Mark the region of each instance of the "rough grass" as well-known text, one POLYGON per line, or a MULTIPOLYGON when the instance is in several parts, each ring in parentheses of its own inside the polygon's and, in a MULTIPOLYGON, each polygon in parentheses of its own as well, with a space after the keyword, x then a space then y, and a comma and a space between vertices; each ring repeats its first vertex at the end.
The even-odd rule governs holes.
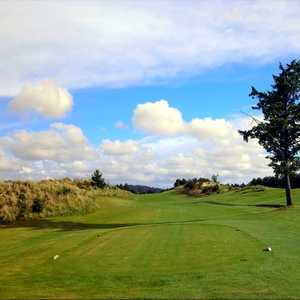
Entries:
POLYGON ((28 218, 75 214, 91 212, 97 208, 97 204, 94 197, 98 195, 106 196, 117 195, 122 196, 126 196, 127 192, 115 188, 93 189, 87 181, 74 181, 66 179, 64 180, 45 180, 37 182, 23 181, 16 181, 0 182, 0 222, 14 222, 20 219, 28 219, 28 218))
MULTIPOLYGON (((96 201, 99 209, 92 213, 86 215, 55 217, 45 219, 24 221, 11 225, 2 226, 0 230, 0 298, 78 298, 117 299, 123 298, 189 299, 291 299, 300 298, 299 272, 300 256, 300 209, 298 205, 289 209, 280 206, 284 204, 284 191, 267 188, 263 191, 231 191, 200 198, 186 196, 177 191, 158 194, 132 196, 125 198, 97 196, 96 201), (273 252, 262 251, 266 246, 272 246, 273 252), (60 256, 57 260, 53 259, 54 255, 60 256)), ((293 190, 295 203, 300 202, 300 190, 293 190)))

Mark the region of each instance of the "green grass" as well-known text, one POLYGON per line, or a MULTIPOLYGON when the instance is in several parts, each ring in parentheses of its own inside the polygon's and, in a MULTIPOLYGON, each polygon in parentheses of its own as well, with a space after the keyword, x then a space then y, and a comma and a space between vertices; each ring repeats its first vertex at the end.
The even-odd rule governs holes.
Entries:
MULTIPOLYGON (((126 199, 110 197, 98 198, 100 208, 95 212, 87 215, 51 218, 24 222, 17 225, 0 227, 0 298, 117 298, 167 298, 188 299, 218 298, 225 299, 300 298, 300 205, 290 209, 280 207, 284 202, 284 192, 278 189, 267 189, 263 191, 236 191, 200 198, 194 198, 179 194, 175 191, 161 194, 133 196, 126 199), (272 246, 273 252, 263 252, 266 246, 272 246), (52 259, 55 254, 61 255, 57 260, 52 259)), ((300 202, 300 190, 293 190, 295 203, 300 202)))

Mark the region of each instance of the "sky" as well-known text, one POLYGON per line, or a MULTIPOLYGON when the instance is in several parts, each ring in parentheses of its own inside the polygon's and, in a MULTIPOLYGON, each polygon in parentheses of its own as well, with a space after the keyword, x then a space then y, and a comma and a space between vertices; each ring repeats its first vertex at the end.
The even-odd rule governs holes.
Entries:
POLYGON ((107 1, 10 1, 0 1, 0 179, 26 179, 35 180, 47 178, 87 178, 95 168, 100 169, 109 183, 128 183, 167 187, 172 185, 176 178, 209 177, 217 173, 221 182, 234 183, 248 182, 251 178, 272 174, 263 150, 255 140, 245 143, 238 133, 238 129, 247 129, 253 124, 249 114, 261 118, 259 112, 250 110, 255 101, 248 96, 252 85, 263 91, 270 89, 273 74, 278 73, 279 62, 287 63, 300 57, 300 1, 178 1, 174 0, 136 1, 117 0, 107 1))

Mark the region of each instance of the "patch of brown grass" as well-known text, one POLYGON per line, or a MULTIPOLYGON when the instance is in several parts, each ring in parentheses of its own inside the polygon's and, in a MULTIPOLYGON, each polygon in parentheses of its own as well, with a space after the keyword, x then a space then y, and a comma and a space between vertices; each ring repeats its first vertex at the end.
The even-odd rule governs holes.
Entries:
POLYGON ((97 208, 97 203, 96 198, 99 196, 108 196, 127 197, 129 193, 125 191, 112 187, 107 187, 103 189, 94 189, 88 180, 72 180, 67 178, 62 180, 43 180, 38 182, 26 181, 12 181, 0 182, 0 222, 6 223, 10 223, 20 219, 25 219, 37 217, 45 217, 57 215, 81 214, 93 211, 97 208))

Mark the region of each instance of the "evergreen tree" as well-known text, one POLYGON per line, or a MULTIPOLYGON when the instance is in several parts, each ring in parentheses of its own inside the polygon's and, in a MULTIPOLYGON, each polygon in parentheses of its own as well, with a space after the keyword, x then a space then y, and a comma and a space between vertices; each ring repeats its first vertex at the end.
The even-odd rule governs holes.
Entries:
POLYGON ((260 145, 264 147, 268 153, 268 157, 271 161, 269 165, 274 169, 275 175, 283 177, 285 181, 286 199, 287 207, 292 205, 290 177, 295 171, 299 169, 299 160, 298 153, 300 149, 300 106, 299 102, 300 94, 300 60, 294 60, 285 66, 279 64, 280 72, 278 76, 273 75, 274 84, 272 86, 272 90, 267 92, 259 92, 253 87, 249 96, 258 100, 258 104, 252 108, 257 109, 262 111, 264 118, 263 122, 256 121, 256 125, 249 130, 243 131, 239 131, 247 143, 249 138, 257 138, 260 145))
POLYGON ((102 176, 104 175, 98 170, 99 169, 95 170, 91 177, 92 185, 97 187, 100 188, 104 188, 106 185, 104 178, 102 176))

